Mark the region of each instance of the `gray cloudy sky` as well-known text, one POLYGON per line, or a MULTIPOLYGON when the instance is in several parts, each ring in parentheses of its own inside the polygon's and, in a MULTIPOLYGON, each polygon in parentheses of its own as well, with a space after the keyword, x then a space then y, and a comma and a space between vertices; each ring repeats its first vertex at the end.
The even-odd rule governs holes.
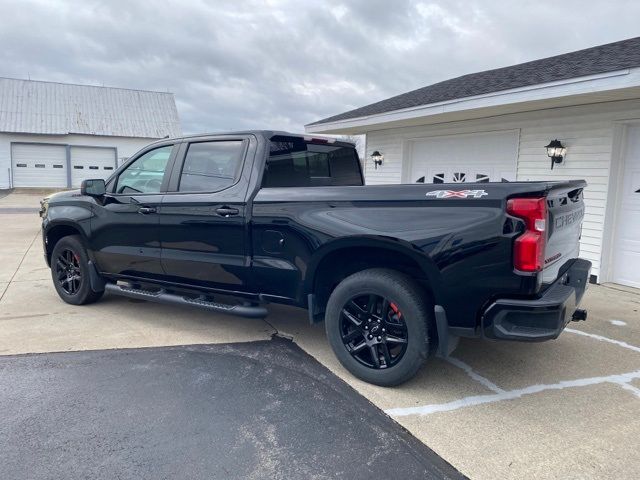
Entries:
POLYGON ((32 0, 0 1, 0 76, 167 91, 174 92, 185 133, 252 128, 277 128, 300 131, 306 123, 458 75, 499 67, 640 35, 640 1, 487 0, 481 1, 284 0, 135 2, 118 0, 99 2, 87 0, 77 2, 32 0))

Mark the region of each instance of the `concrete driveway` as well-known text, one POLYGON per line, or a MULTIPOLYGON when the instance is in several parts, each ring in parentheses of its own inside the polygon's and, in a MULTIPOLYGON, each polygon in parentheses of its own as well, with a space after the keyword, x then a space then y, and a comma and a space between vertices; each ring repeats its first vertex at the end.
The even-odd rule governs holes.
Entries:
POLYGON ((0 251, 0 354, 8 354, 259 341, 270 339, 273 332, 288 337, 467 476, 476 479, 517 478, 636 478, 640 467, 640 331, 640 292, 615 286, 591 286, 584 301, 590 313, 589 321, 571 325, 558 340, 539 344, 513 344, 463 340, 450 359, 433 358, 414 380, 393 390, 372 386, 354 379, 337 363, 326 341, 322 326, 308 326, 305 311, 272 304, 267 321, 236 318, 106 296, 96 305, 74 308, 58 300, 42 257, 37 214, 9 213, 10 208, 23 208, 12 194, 0 200, 1 241, 0 251))

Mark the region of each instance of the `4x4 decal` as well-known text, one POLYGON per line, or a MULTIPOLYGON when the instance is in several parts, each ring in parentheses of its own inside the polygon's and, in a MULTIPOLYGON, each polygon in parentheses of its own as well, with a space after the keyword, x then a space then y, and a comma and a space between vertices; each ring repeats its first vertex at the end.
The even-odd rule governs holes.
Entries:
POLYGON ((426 196, 432 196, 440 199, 445 198, 469 198, 467 197, 476 198, 481 198, 489 194, 484 190, 436 190, 436 191, 427 192, 426 196))

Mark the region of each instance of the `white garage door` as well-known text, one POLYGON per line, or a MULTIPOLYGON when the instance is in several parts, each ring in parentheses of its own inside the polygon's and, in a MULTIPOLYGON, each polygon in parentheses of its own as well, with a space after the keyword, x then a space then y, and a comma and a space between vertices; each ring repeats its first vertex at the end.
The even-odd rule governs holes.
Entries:
POLYGON ((71 146, 71 178, 73 187, 79 187, 83 179, 107 178, 114 171, 116 164, 116 151, 112 148, 86 147, 79 147, 71 146))
POLYGON ((409 183, 449 183, 503 181, 514 181, 516 177, 516 168, 519 136, 517 131, 500 132, 465 135, 453 135, 420 139, 411 142, 411 161, 409 171, 409 178, 404 179, 409 183))
POLYGON ((616 228, 613 255, 613 281, 622 284, 640 288, 640 126, 628 127, 625 153, 623 181, 620 192, 621 202, 616 215, 616 228))
POLYGON ((67 187, 66 147, 63 145, 25 144, 14 143, 11 147, 13 187, 67 187))

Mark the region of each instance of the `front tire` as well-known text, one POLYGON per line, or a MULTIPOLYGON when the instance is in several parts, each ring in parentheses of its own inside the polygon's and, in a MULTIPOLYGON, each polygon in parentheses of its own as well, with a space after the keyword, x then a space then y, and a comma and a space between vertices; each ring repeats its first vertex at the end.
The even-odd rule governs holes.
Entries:
POLYGON ((332 292, 327 305, 325 317, 325 328, 330 345, 341 364, 355 376, 367 382, 382 386, 396 386, 413 377, 427 359, 429 352, 429 327, 431 323, 431 305, 421 287, 411 278, 397 271, 379 268, 361 271, 346 278, 332 292))
POLYGON ((67 303, 75 305, 82 305, 95 302, 101 298, 105 291, 95 292, 91 289, 89 265, 89 259, 80 236, 74 235, 64 237, 56 243, 51 256, 51 272, 54 285, 60 298, 67 303))

